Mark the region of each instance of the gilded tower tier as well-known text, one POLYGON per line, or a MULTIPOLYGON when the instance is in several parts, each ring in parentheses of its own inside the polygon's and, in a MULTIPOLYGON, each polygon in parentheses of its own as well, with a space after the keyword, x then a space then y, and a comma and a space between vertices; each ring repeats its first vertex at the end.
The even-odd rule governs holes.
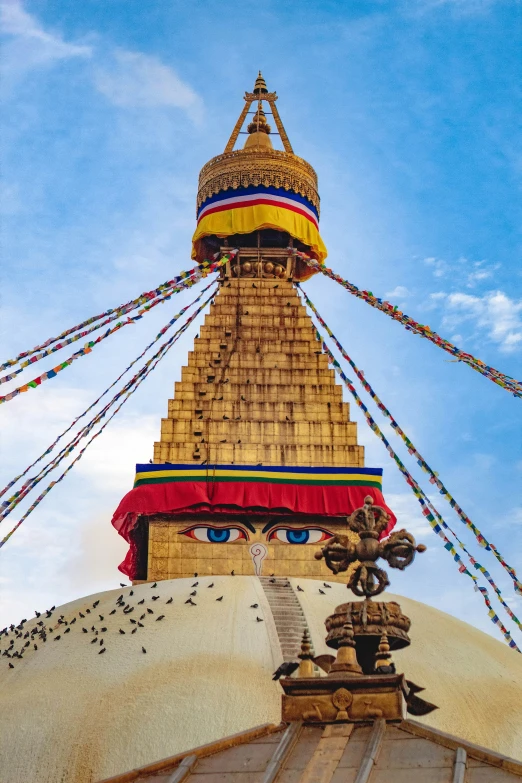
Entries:
MULTIPOLYGON (((169 403, 167 417, 162 419, 160 440, 155 443, 152 465, 137 465, 135 488, 121 503, 112 522, 132 546, 121 570, 136 581, 203 575, 265 575, 325 578, 330 574, 325 564, 314 559, 314 545, 339 533, 353 537, 347 526, 347 515, 363 503, 368 491, 382 505, 382 470, 364 467, 364 448, 357 443, 357 429, 315 330, 294 283, 308 278, 314 273, 301 258, 302 252, 322 263, 327 251, 319 233, 319 199, 316 174, 311 165, 294 154, 276 107, 277 95, 269 92, 260 73, 252 93, 245 93, 245 106, 223 153, 209 161, 201 170, 197 200, 197 226, 193 239, 193 255, 221 260, 217 292, 169 403), (284 149, 274 149, 267 113, 271 115, 284 149), (246 141, 241 150, 233 149, 246 123, 246 141)), ((389 528, 395 519, 389 510, 389 528)))

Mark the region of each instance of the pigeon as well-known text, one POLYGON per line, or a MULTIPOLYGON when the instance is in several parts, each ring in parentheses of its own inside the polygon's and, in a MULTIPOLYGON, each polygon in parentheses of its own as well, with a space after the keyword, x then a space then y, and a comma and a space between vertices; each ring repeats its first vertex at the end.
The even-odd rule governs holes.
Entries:
POLYGON ((145 626, 140 622, 138 620, 137 625, 137 626, 142 628, 145 626))
POLYGON ((106 650, 106 648, 102 648, 99 652, 98 654, 103 654, 106 650))
POLYGON ((319 592, 320 594, 325 595, 325 592, 319 588, 319 592))
POLYGON ((216 601, 220 601, 218 602, 222 601, 223 597, 224 596, 221 596, 217 598, 216 601))
POLYGON ((233 576, 235 576, 235 572, 233 569, 231 572, 232 577, 233 576))
POLYGON ((187 604, 195 606, 197 605, 192 601, 192 598, 189 598, 186 602, 185 600, 185 604, 187 604))
POLYGON ((290 419, 287 415, 285 418, 286 418, 286 421, 290 421, 290 419))
POLYGON ((194 578, 197 578, 198 577, 198 573, 196 571, 194 574, 194 578))
POLYGON ((242 395, 241 394, 241 399, 242 401, 246 401, 245 397, 242 395))
POLYGON ((97 642, 97 638, 96 637, 92 639, 94 640, 91 640, 91 644, 93 644, 97 642))
POLYGON ((129 592, 130 597, 131 596, 135 593, 131 590, 130 592, 129 592))
POLYGON ((139 619, 142 620, 146 617, 146 614, 145 613, 141 615, 139 619))
POLYGON ((194 588, 198 586, 199 584, 199 582, 195 582, 192 586, 192 588, 194 588))
POLYGON ((147 609, 147 613, 151 614, 154 613, 152 609, 148 608, 147 609))
POLYGON ((257 609, 259 605, 260 604, 256 603, 252 605, 251 604, 250 608, 257 609))
POLYGON ((69 633, 71 629, 70 628, 70 627, 66 629, 64 633, 69 633))
POLYGON ((100 621, 103 621, 104 620, 104 616, 100 615, 99 614, 100 621))
POLYGON ((210 583, 212 584, 207 585, 207 588, 211 588, 214 587, 214 583, 210 583))
POLYGON ((34 644, 34 649, 37 650, 38 648, 36 644, 34 644))
POLYGON ((98 600, 93 603, 93 608, 96 608, 98 605, 100 601, 98 600))
POLYGON ((303 588, 301 588, 298 584, 297 587, 297 591, 302 592, 304 592, 303 588))
POLYGON ((240 438, 237 442, 239 445, 241 442, 240 438))
POLYGON ((157 586, 157 582, 155 582, 151 587, 151 589, 156 588, 157 586))
POLYGON ((164 619, 165 615, 161 615, 156 618, 156 621, 162 621, 160 620, 164 619))
POLYGON ((62 637, 59 635, 55 637, 54 638, 55 641, 60 639, 62 637))
POLYGON ((137 632, 137 628, 135 628, 130 632, 133 634, 137 632))
POLYGON ((274 578, 270 578, 269 581, 271 583, 275 583, 276 581, 276 579, 274 578))
POLYGON ((120 628, 119 631, 120 634, 125 635, 125 631, 120 628))
POLYGON ((152 596, 152 600, 156 601, 157 600, 159 599, 159 596, 152 596))
POLYGON ((279 680, 281 676, 287 677, 291 676, 299 667, 299 662, 283 662, 274 673, 272 679, 275 681, 279 680))
POLYGON ((142 646, 142 652, 145 654, 147 652, 145 648, 142 646))
POLYGON ((173 598, 171 597, 170 599, 165 602, 168 604, 169 604, 173 602, 173 598))
POLYGON ((116 613, 116 609, 113 610, 108 614, 112 615, 116 613))
POLYGON ((137 603, 139 604, 137 605, 142 605, 144 603, 145 599, 143 599, 137 603))
POLYGON ((193 597, 197 595, 197 591, 195 590, 189 594, 191 595, 189 596, 193 597))
POLYGON ((326 588, 330 588, 331 590, 331 585, 327 584, 328 583, 323 583, 323 586, 326 588))
POLYGON ((84 633, 88 633, 88 630, 86 628, 82 628, 82 632, 84 633))
POLYGON ((254 284, 256 283, 252 283, 252 287, 255 288, 256 288, 258 287, 254 284))
POLYGON ((10 662, 9 663, 9 668, 14 669, 14 665, 10 662))
POLYGON ((125 587, 128 586, 123 583, 120 583, 120 587, 125 587))
POLYGON ((228 416, 224 415, 223 414, 223 419, 226 420, 230 419, 229 418, 228 416))
POLYGON ((262 622, 264 621, 263 619, 258 617, 257 615, 256 617, 256 621, 258 622, 262 622))

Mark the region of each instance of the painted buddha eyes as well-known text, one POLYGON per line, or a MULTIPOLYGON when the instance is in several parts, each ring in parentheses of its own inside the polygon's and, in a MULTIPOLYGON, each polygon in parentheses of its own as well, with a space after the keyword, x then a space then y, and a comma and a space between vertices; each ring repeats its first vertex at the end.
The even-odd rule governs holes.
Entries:
POLYGON ((241 539, 248 540, 248 535, 243 529, 235 527, 214 527, 207 525, 200 525, 180 531, 180 533, 190 538, 200 541, 210 543, 229 543, 241 539))
MULTIPOLYGON (((249 541, 249 534, 242 528, 233 526, 225 527, 219 527, 206 524, 207 525, 195 525, 178 532, 183 535, 195 540, 207 543, 230 543, 240 540, 249 541)), ((308 528, 298 528, 278 527, 269 532, 267 537, 267 541, 277 541, 287 544, 311 544, 321 542, 331 538, 333 534, 325 529, 312 527, 308 528)))
POLYGON ((320 528, 302 528, 300 529, 280 527, 273 530, 269 533, 268 540, 271 541, 275 540, 290 544, 307 544, 320 542, 331 538, 333 534, 320 528))

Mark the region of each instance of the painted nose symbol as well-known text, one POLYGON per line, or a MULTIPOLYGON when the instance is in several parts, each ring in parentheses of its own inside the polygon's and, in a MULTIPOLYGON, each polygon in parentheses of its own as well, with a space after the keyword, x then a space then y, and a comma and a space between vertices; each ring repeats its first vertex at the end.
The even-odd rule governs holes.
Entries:
POLYGON ((251 545, 249 549, 254 566, 255 572, 257 576, 261 575, 262 571, 262 564, 267 554, 267 548, 264 544, 259 542, 256 542, 251 545))

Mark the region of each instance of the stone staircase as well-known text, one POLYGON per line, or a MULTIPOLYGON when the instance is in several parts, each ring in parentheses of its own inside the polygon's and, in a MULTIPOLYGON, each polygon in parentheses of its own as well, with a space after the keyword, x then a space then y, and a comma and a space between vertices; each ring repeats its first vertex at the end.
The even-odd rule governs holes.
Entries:
POLYGON ((272 612, 281 646, 284 661, 296 661, 300 649, 303 632, 308 628, 303 611, 288 578, 260 577, 260 581, 263 588, 272 612))

